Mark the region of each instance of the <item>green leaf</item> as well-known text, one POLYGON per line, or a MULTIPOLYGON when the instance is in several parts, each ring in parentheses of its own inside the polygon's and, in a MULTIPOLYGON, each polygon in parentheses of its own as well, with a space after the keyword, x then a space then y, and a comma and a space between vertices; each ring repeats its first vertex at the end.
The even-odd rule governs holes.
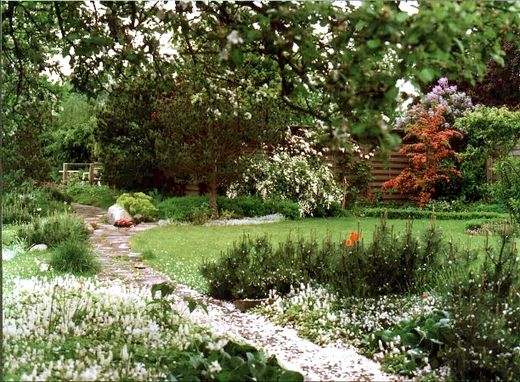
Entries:
POLYGON ((370 49, 374 49, 380 46, 381 44, 381 43, 380 39, 372 39, 367 41, 367 45, 370 49))
POLYGON ((163 298, 167 296, 168 295, 172 294, 175 289, 175 287, 171 285, 167 282, 162 282, 164 283, 159 283, 152 285, 151 290, 152 298, 155 298, 155 294, 160 291, 161 293, 161 298, 163 298))
POLYGON ((278 380, 280 382, 303 382, 304 380, 303 375, 298 372, 292 371, 284 371, 280 376, 278 380))
POLYGON ((364 27, 368 25, 365 21, 361 20, 362 21, 357 22, 355 26, 355 30, 358 31, 362 30, 364 27))
POLYGON ((424 68, 426 69, 421 70, 418 74, 419 79, 424 83, 428 83, 432 81, 434 77, 434 71, 428 68, 424 68))

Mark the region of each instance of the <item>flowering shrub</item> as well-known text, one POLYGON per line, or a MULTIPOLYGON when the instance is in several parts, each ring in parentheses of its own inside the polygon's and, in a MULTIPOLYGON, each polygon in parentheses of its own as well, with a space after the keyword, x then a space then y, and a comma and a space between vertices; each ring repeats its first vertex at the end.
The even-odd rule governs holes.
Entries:
POLYGON ((241 179, 230 186, 228 190, 228 196, 247 195, 256 195, 264 199, 286 199, 299 203, 301 215, 312 215, 317 207, 322 206, 328 209, 334 202, 339 203, 342 196, 342 192, 329 168, 316 156, 297 155, 293 156, 284 151, 277 151, 269 157, 258 156, 249 160, 241 179))
POLYGON ((392 189, 411 194, 419 206, 427 204, 431 198, 435 196, 448 184, 461 177, 461 173, 456 169, 454 165, 458 159, 458 154, 451 148, 454 141, 462 139, 462 134, 455 130, 443 128, 445 119, 442 115, 444 107, 434 109, 433 113, 419 106, 418 111, 418 118, 413 124, 409 125, 400 153, 405 154, 409 159, 409 167, 405 168, 397 177, 388 181, 383 184, 383 189, 392 189))
POLYGON ((206 313, 187 302, 166 294, 158 298, 150 296, 150 290, 133 288, 114 281, 100 282, 89 279, 68 277, 60 277, 50 281, 42 279, 18 280, 10 294, 3 296, 3 319, 4 380, 112 380, 220 380, 226 378, 233 380, 260 380, 261 373, 272 376, 272 380, 303 381, 299 373, 283 370, 273 358, 267 358, 253 347, 237 343, 227 338, 215 335, 205 327, 209 324, 206 313))
POLYGON ((405 128, 410 125, 414 124, 423 117, 424 109, 432 117, 442 108, 441 114, 444 119, 441 128, 446 129, 452 128, 456 118, 462 117, 466 110, 473 109, 473 104, 470 98, 463 92, 457 92, 457 85, 449 85, 447 78, 441 78, 433 89, 422 98, 420 103, 411 107, 403 118, 398 118, 396 122, 398 128, 405 128))

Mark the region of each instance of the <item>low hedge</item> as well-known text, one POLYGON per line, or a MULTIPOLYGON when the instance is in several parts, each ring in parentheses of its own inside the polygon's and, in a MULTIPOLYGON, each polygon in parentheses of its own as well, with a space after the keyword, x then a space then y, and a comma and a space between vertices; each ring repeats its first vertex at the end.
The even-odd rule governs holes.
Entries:
MULTIPOLYGON (((224 211, 232 212, 235 217, 249 217, 262 216, 275 213, 279 213, 290 219, 296 219, 300 217, 299 207, 297 203, 285 200, 276 200, 264 201, 258 197, 248 196, 229 198, 220 195, 217 199, 217 203, 220 214, 224 211)), ((194 213, 208 208, 208 201, 207 196, 186 196, 182 197, 173 197, 162 200, 157 205, 161 217, 171 219, 175 221, 191 221, 194 213)))
POLYGON ((360 210, 356 213, 358 216, 375 217, 380 217, 385 214, 390 219, 430 219, 434 215, 439 220, 462 220, 485 219, 507 219, 507 214, 492 212, 471 211, 467 212, 436 212, 409 207, 400 209, 394 208, 368 208, 360 210))

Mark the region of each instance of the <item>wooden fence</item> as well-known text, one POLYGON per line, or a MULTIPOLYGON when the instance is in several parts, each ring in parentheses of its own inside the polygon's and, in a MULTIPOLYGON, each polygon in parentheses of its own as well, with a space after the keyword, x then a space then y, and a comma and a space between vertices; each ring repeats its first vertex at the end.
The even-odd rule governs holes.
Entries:
POLYGON ((88 181, 89 184, 99 184, 101 180, 101 172, 103 168, 102 164, 98 162, 94 162, 92 163, 63 163, 63 169, 59 171, 62 175, 62 183, 65 184, 70 180, 73 175, 82 181, 88 181))
POLYGON ((386 159, 373 158, 371 161, 371 172, 372 180, 369 186, 370 193, 374 195, 380 194, 381 198, 386 201, 403 202, 411 200, 408 195, 397 192, 387 191, 383 192, 382 187, 385 182, 398 176, 402 170, 408 167, 409 160, 406 156, 398 152, 390 152, 386 159))

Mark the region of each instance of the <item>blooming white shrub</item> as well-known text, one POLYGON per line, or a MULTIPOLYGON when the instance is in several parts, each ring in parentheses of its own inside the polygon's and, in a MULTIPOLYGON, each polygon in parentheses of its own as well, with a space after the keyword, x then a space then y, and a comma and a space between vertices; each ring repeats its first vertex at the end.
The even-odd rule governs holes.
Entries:
POLYGON ((276 199, 291 200, 299 203, 301 215, 312 215, 317 206, 321 206, 327 209, 334 202, 341 202, 342 192, 329 168, 319 157, 302 154, 292 155, 285 151, 277 150, 270 156, 258 156, 248 160, 247 167, 240 179, 229 187, 227 196, 232 197, 240 195, 255 195, 265 199, 276 199))

